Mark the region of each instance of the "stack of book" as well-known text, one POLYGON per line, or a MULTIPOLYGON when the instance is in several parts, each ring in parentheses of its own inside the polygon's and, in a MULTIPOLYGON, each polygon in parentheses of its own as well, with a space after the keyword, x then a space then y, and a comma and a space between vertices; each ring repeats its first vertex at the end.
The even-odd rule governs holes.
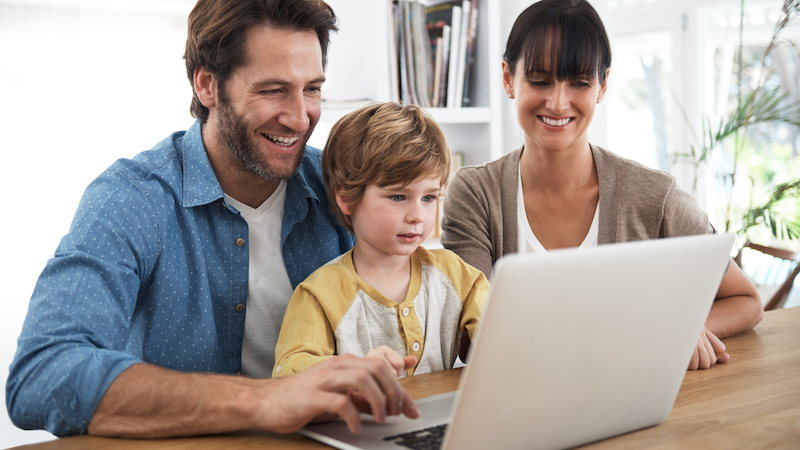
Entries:
POLYGON ((479 0, 431 0, 427 2, 420 0, 392 0, 389 28, 390 32, 390 53, 392 84, 395 100, 404 104, 415 104, 425 107, 455 107, 471 106, 470 80, 475 58, 475 41, 478 23, 479 0))

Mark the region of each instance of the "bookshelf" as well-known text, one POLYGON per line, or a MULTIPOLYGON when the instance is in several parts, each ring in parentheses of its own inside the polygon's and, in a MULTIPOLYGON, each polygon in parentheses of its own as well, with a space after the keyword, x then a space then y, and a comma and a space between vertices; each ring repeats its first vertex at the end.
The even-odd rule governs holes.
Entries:
MULTIPOLYGON (((519 0, 480 0, 480 7, 476 47, 476 59, 471 83, 474 106, 455 108, 425 108, 443 128, 453 151, 464 152, 466 164, 473 165, 496 159, 519 146, 521 141, 510 104, 505 98, 502 86, 501 70, 502 54, 509 29, 501 30, 501 25, 514 19, 521 9, 519 0), (509 119, 512 125, 508 134, 509 119)), ((332 37, 326 74, 327 81, 323 89, 323 109, 321 119, 310 144, 322 148, 332 125, 345 114, 370 101, 389 101, 393 99, 391 84, 389 22, 391 0, 328 0, 339 18, 340 31, 332 37)))

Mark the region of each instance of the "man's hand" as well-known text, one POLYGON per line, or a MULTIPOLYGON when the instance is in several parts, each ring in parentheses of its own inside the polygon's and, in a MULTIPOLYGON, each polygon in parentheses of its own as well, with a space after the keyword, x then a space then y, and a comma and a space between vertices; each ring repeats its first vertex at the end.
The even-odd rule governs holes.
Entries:
POLYGON ((705 327, 703 327, 694 353, 691 359, 688 370, 707 369, 718 363, 727 363, 730 359, 730 355, 725 351, 726 347, 717 336, 712 333, 705 327))
MULTIPOLYGON (((328 359, 304 371, 286 378, 275 380, 267 386, 269 392, 260 405, 254 405, 262 415, 262 428, 282 433, 295 431, 319 416, 339 415, 346 422, 350 431, 355 434, 360 431, 359 410, 372 413, 375 421, 379 423, 384 422, 387 415, 403 414, 411 418, 419 417, 419 412, 413 400, 402 388, 397 380, 396 368, 384 358, 361 358, 351 355, 343 355, 328 359)), ((416 357, 405 357, 402 372, 416 363, 416 357)))
POLYGON ((381 345, 381 346, 370 351, 364 356, 367 358, 372 358, 384 360, 396 371, 398 377, 402 376, 405 371, 416 365, 417 359, 415 356, 411 356, 401 357, 396 351, 385 345, 381 345))
POLYGON ((282 433, 293 432, 320 416, 332 419, 340 415, 354 434, 360 430, 359 410, 372 414, 377 422, 383 422, 387 415, 403 414, 411 418, 420 416, 415 403, 399 384, 395 369, 385 359, 359 358, 350 354, 328 359, 300 373, 281 379, 252 379, 239 376, 178 372, 147 364, 136 364, 121 373, 110 386, 97 408, 88 428, 89 434, 104 436, 150 438, 226 433, 240 430, 259 429, 282 433))

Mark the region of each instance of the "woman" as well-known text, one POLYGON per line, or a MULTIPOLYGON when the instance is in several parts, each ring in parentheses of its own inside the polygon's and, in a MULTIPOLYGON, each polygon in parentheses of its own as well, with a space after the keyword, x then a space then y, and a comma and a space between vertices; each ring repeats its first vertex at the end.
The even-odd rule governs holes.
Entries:
MULTIPOLYGON (((589 143, 588 130, 597 103, 602 101, 610 71, 611 53, 605 29, 596 12, 586 0, 542 0, 530 6, 516 20, 509 37, 502 67, 504 88, 509 99, 513 99, 518 120, 523 132, 523 147, 497 160, 478 167, 462 168, 450 183, 444 207, 442 244, 490 277, 493 263, 506 253, 537 252, 570 247, 588 247, 610 243, 714 232, 705 214, 690 195, 679 188, 671 175, 644 167, 589 143)), ((722 282, 689 368, 708 368, 718 362, 727 362, 729 358, 720 339, 751 330, 761 319, 764 310, 755 289, 733 261, 722 282)))

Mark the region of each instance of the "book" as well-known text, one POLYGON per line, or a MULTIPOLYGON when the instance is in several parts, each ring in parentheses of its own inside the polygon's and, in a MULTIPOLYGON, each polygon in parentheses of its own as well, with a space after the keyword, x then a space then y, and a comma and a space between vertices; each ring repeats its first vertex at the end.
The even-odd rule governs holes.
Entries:
POLYGON ((431 98, 431 102, 432 106, 438 106, 438 100, 440 96, 442 64, 443 54, 443 37, 440 36, 436 38, 434 45, 432 45, 435 49, 434 70, 433 75, 434 81, 433 90, 431 98))
POLYGON ((433 63, 431 52, 430 41, 425 26, 425 6, 415 0, 409 3, 410 13, 409 17, 413 43, 414 53, 413 51, 416 94, 417 104, 423 107, 429 107, 433 88, 433 63))
POLYGON ((442 37, 442 68, 439 82, 440 86, 438 98, 433 99, 433 105, 439 107, 445 107, 447 103, 448 83, 450 70, 451 52, 454 45, 451 34, 453 15, 453 6, 460 6, 462 0, 449 0, 451 1, 440 2, 430 5, 426 8, 426 27, 433 46, 437 38, 442 37))
MULTIPOLYGON (((450 158, 451 168, 449 178, 452 179, 456 172, 461 168, 465 166, 465 153, 460 151, 451 151, 451 160, 450 158)), ((441 222, 442 224, 443 214, 442 203, 440 200, 437 204, 436 221, 433 236, 436 238, 440 238, 442 233, 441 222)))
POLYGON ((466 64, 467 44, 471 7, 471 0, 464 0, 462 4, 460 35, 458 38, 458 53, 456 53, 457 69, 455 80, 455 92, 454 107, 460 107, 463 105, 465 72, 466 64))
POLYGON ((476 43, 479 14, 479 0, 471 0, 471 9, 469 21, 469 29, 467 34, 466 55, 464 74, 463 99, 462 106, 473 106, 474 102, 471 93, 471 80, 475 65, 476 43))
POLYGON ((447 84, 449 68, 451 43, 450 30, 450 26, 453 16, 452 7, 454 2, 445 3, 428 6, 425 10, 425 17, 426 27, 431 44, 432 53, 436 53, 436 58, 433 62, 435 80, 434 85, 439 87, 433 94, 431 100, 431 106, 444 107, 447 103, 447 84), (439 63, 438 57, 441 48, 441 70, 436 69, 439 63))
POLYGON ((411 26, 411 1, 401 1, 402 9, 402 20, 404 43, 403 41, 407 84, 407 93, 403 104, 420 104, 417 97, 416 76, 416 70, 414 66, 414 53, 413 32, 411 26))
POLYGON ((392 47, 396 50, 397 72, 398 82, 392 84, 393 90, 395 86, 399 92, 398 99, 403 104, 416 104, 423 107, 434 106, 433 93, 435 81, 434 74, 435 55, 426 28, 426 15, 425 4, 420 0, 393 0, 391 7, 394 11, 392 18, 393 22, 390 26, 390 33, 392 28, 396 30, 394 34, 397 43, 392 47))
POLYGON ((431 52, 433 56, 433 89, 431 97, 431 106, 436 107, 441 107, 445 106, 447 81, 447 68, 449 60, 450 38, 450 26, 446 24, 443 20, 432 20, 431 15, 426 15, 427 19, 427 23, 426 27, 430 41, 431 48, 431 52))
POLYGON ((410 95, 408 71, 408 66, 406 58, 405 30, 403 16, 404 16, 402 3, 394 5, 394 20, 396 32, 396 43, 398 68, 399 86, 399 90, 398 97, 401 104, 408 104, 411 100, 410 95))
POLYGON ((387 18, 389 34, 389 40, 388 38, 390 89, 391 101, 401 103, 400 92, 400 80, 398 56, 398 43, 397 30, 395 24, 395 13, 396 6, 393 0, 387 0, 389 13, 387 18))
POLYGON ((436 99, 436 106, 441 107, 446 107, 446 99, 447 85, 449 66, 451 35, 451 27, 448 25, 444 25, 442 32, 442 68, 440 74, 440 88, 439 95, 436 99))
POLYGON ((456 90, 459 66, 458 63, 458 50, 460 47, 461 25, 461 17, 462 15, 460 6, 452 6, 451 35, 451 43, 449 64, 448 71, 447 96, 446 107, 452 108, 457 106, 457 102, 456 90))
POLYGON ((451 169, 450 176, 451 178, 461 168, 465 166, 465 153, 460 151, 451 151, 451 169))

